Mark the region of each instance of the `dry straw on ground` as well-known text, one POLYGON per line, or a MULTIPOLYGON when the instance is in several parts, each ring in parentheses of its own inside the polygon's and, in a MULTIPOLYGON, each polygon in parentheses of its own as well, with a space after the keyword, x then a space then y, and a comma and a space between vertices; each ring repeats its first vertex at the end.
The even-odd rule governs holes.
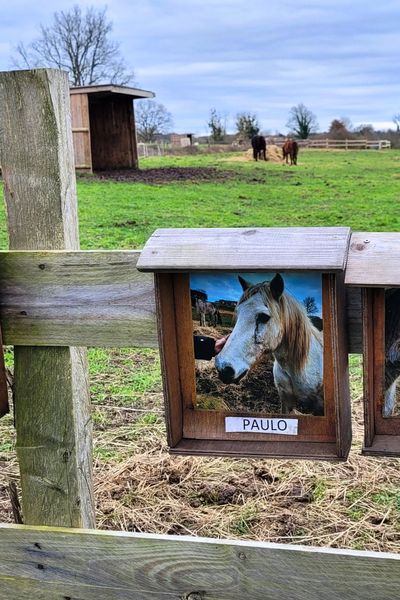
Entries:
MULTIPOLYGON (((354 447, 346 463, 327 463, 321 462, 179 457, 171 457, 167 451, 162 413, 162 395, 159 389, 141 396, 139 404, 118 406, 118 399, 106 394, 94 408, 95 436, 95 485, 98 527, 133 531, 251 539, 336 547, 400 552, 400 491, 399 460, 367 458, 360 455, 362 432, 362 406, 360 397, 353 399, 354 447)), ((0 520, 13 521, 7 490, 9 478, 18 479, 16 462, 11 452, 0 451, 0 520)), ((12 433, 11 417, 0 421, 0 433, 11 439, 12 433)), ((353 388, 360 389, 359 369, 351 380, 353 388)), ((103 377, 96 375, 96 386, 103 377)))
MULTIPOLYGON (((268 144, 266 148, 266 157, 268 162, 283 163, 282 152, 281 148, 277 146, 272 144, 268 144)), ((228 159, 225 159, 226 162, 245 162, 254 160, 253 153, 252 149, 249 149, 239 156, 233 156, 228 159)))

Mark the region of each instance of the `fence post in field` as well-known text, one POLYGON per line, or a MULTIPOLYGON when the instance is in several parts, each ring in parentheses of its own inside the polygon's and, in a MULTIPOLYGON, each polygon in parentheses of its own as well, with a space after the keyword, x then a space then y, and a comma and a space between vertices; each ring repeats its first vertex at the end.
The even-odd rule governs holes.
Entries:
MULTIPOLYGON (((94 515, 92 481, 92 445, 86 349, 65 347, 28 347, 16 346, 15 351, 15 410, 17 434, 17 451, 21 475, 23 517, 26 524, 78 527, 94 527, 94 515)), ((68 79, 65 72, 48 69, 0 73, 0 96, 1 116, 0 139, 0 161, 2 169, 8 220, 10 250, 79 250, 76 188, 70 116, 68 79)), ((37 267, 44 271, 47 267, 45 261, 37 267)))

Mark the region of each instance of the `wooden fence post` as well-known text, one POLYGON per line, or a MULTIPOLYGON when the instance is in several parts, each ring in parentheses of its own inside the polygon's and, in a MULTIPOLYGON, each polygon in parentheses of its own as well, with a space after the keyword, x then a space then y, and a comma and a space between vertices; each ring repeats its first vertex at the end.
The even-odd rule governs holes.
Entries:
MULTIPOLYGON (((94 527, 91 448, 92 442, 86 350, 80 348, 58 347, 15 347, 15 391, 17 442, 17 452, 20 465, 24 522, 30 524, 76 527, 94 527)), ((0 73, 0 159, 3 176, 8 219, 10 250, 36 250, 79 249, 79 242, 75 176, 69 103, 69 87, 66 73, 57 70, 42 69, 0 73)), ((45 271, 45 262, 38 267, 45 271)))

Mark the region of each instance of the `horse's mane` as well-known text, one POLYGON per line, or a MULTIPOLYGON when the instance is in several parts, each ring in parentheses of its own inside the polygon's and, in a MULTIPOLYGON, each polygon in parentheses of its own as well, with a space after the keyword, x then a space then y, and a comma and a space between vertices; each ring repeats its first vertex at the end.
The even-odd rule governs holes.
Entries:
POLYGON ((301 371, 305 366, 309 353, 312 335, 314 335, 321 342, 321 334, 313 325, 308 316, 304 307, 290 294, 283 292, 278 301, 274 299, 270 287, 269 282, 263 282, 252 285, 246 289, 239 300, 238 305, 245 301, 255 294, 260 293, 264 303, 269 309, 271 313, 271 317, 279 321, 282 332, 282 340, 281 344, 285 344, 287 351, 287 358, 292 369, 296 372, 301 371))

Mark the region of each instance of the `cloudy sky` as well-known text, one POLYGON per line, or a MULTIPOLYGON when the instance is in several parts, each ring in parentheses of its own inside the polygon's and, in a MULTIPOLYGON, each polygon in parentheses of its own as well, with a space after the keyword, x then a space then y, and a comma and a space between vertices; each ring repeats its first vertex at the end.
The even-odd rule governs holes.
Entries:
MULTIPOLYGON (((122 54, 135 71, 137 85, 155 92, 158 100, 172 113, 176 132, 207 133, 207 121, 212 107, 226 117, 228 129, 233 131, 235 115, 242 110, 256 113, 263 129, 272 133, 288 131, 285 126, 290 108, 301 102, 314 111, 322 130, 326 130, 333 118, 348 117, 353 124, 371 123, 378 127, 393 127, 392 116, 400 111, 400 0, 269 0, 251 2, 247 0, 109 0, 107 15, 114 22, 113 38, 120 42, 122 54)), ((10 69, 13 48, 19 40, 27 44, 37 36, 39 23, 50 24, 54 11, 67 10, 75 3, 62 0, 55 0, 51 3, 40 3, 24 0, 0 0, 0 70, 10 69)), ((106 2, 80 1, 80 7, 91 6, 103 8, 106 2)))

